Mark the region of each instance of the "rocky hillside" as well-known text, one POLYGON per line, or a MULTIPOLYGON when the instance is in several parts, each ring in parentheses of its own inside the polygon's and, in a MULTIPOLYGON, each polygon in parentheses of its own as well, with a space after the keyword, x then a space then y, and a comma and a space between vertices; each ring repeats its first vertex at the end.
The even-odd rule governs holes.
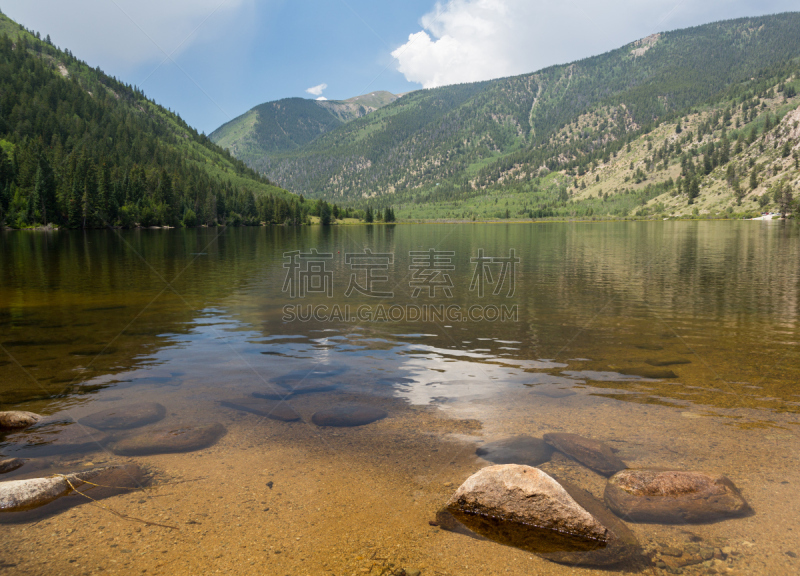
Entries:
MULTIPOLYGON (((499 215, 510 217, 575 212, 574 201, 584 203, 590 193, 620 196, 612 207, 606 202, 607 213, 632 214, 660 195, 653 174, 669 155, 667 171, 674 183, 691 158, 692 176, 704 197, 714 175, 697 171, 697 156, 682 160, 688 153, 705 154, 709 143, 721 140, 723 125, 731 148, 728 160, 737 157, 734 140, 743 130, 762 127, 768 109, 783 116, 793 104, 800 52, 800 12, 735 20, 657 34, 602 55, 516 77, 414 92, 364 117, 339 126, 294 150, 247 158, 248 164, 298 193, 361 204, 402 206, 397 216, 452 217, 499 215), (653 153, 662 150, 668 126, 674 131, 679 118, 685 123, 678 140, 693 132, 693 142, 685 141, 653 160, 653 153), (789 86, 789 93, 777 91, 780 85, 789 86)), ((693 208, 706 209, 705 204, 694 199, 693 208)), ((771 172, 759 172, 760 183, 771 172)))

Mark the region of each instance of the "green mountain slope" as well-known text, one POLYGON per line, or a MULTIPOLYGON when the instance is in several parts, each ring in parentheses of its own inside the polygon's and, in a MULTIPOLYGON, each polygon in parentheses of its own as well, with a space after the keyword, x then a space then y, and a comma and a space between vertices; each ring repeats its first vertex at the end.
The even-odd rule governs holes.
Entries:
POLYGON ((209 135, 212 141, 232 152, 234 156, 246 162, 253 162, 267 155, 295 150, 309 143, 318 137, 350 121, 364 116, 396 100, 397 96, 385 91, 379 91, 342 101, 312 100, 301 98, 289 98, 262 104, 220 127, 209 135))
POLYGON ((734 20, 658 34, 595 57, 517 77, 413 92, 367 116, 337 127, 296 150, 247 160, 250 165, 285 186, 308 196, 364 203, 427 203, 460 202, 497 193, 513 184, 532 183, 544 172, 560 172, 566 178, 553 188, 556 199, 566 203, 563 192, 572 173, 584 175, 589 165, 610 158, 642 135, 699 107, 753 92, 753 87, 766 78, 788 77, 796 69, 800 50, 800 13, 734 20))
POLYGON ((302 219, 301 199, 277 187, 190 127, 178 116, 149 100, 137 89, 103 73, 58 48, 0 14, 0 222, 16 228, 44 223, 77 227, 238 223, 253 223, 290 218, 302 219))

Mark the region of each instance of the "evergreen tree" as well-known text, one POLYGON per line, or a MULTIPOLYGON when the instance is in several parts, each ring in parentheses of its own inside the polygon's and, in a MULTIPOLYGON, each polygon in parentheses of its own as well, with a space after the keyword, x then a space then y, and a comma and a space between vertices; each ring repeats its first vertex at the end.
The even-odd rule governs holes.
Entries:
POLYGON ((327 226, 331 224, 331 210, 329 204, 322 199, 320 202, 320 222, 323 226, 327 226))
POLYGON ((699 196, 699 183, 697 178, 691 178, 688 183, 688 188, 687 192, 688 198, 688 204, 690 205, 694 204, 694 200, 699 196))
POLYGON ((79 182, 77 178, 74 178, 71 192, 68 201, 68 224, 70 228, 79 228, 81 225, 82 216, 81 203, 82 194, 79 187, 79 182))

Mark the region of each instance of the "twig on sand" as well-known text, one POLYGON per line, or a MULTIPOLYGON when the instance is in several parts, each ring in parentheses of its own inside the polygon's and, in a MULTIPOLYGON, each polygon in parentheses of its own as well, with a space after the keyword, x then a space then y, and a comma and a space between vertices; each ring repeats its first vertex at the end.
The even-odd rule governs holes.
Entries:
MULTIPOLYGON (((177 526, 173 526, 133 517, 119 512, 101 504, 95 499, 88 495, 80 491, 75 487, 67 476, 58 474, 54 476, 63 478, 73 491, 89 500, 94 504, 102 509, 115 515, 125 520, 140 522, 152 526, 157 526, 175 530, 181 530, 177 526)), ((114 488, 116 487, 102 486, 82 479, 82 483, 90 484, 93 486, 109 488, 114 488)), ((134 490, 139 488, 127 488, 134 490)))

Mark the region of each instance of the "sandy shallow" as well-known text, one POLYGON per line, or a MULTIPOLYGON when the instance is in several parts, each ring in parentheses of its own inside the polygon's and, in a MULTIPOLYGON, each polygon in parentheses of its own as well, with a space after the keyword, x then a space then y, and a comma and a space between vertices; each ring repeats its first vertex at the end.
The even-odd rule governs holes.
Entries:
MULTIPOLYGON (((188 406, 176 390, 167 411, 181 407, 180 418, 217 419, 229 430, 215 446, 194 453, 123 458, 100 452, 61 460, 61 469, 134 461, 149 467, 155 480, 150 488, 104 500, 101 505, 119 513, 174 528, 123 519, 91 502, 34 523, 0 526, 0 561, 7 574, 250 574, 303 575, 400 574, 400 568, 421 570, 422 574, 599 574, 607 571, 561 566, 521 551, 447 532, 428 524, 457 485, 487 463, 473 454, 478 443, 521 433, 537 436, 550 431, 568 431, 606 440, 631 467, 655 466, 716 471, 729 475, 756 511, 754 516, 706 525, 629 524, 656 562, 658 550, 695 545, 733 549, 723 564, 684 567, 683 573, 786 574, 798 572, 798 540, 800 508, 796 495, 800 472, 796 427, 789 418, 770 427, 746 429, 730 425, 730 420, 662 406, 636 405, 591 395, 596 389, 578 388, 562 399, 536 395, 529 389, 515 389, 502 398, 449 403, 441 407, 413 407, 398 399, 374 398, 368 401, 390 412, 387 419, 359 428, 320 428, 307 423, 314 410, 329 403, 355 399, 346 393, 299 396, 291 403, 305 421, 289 424, 217 407, 212 400, 198 400, 188 406)), ((558 454, 541 469, 576 482, 602 499, 605 478, 558 454)), ((642 566, 643 573, 668 573, 653 566, 642 566)))

